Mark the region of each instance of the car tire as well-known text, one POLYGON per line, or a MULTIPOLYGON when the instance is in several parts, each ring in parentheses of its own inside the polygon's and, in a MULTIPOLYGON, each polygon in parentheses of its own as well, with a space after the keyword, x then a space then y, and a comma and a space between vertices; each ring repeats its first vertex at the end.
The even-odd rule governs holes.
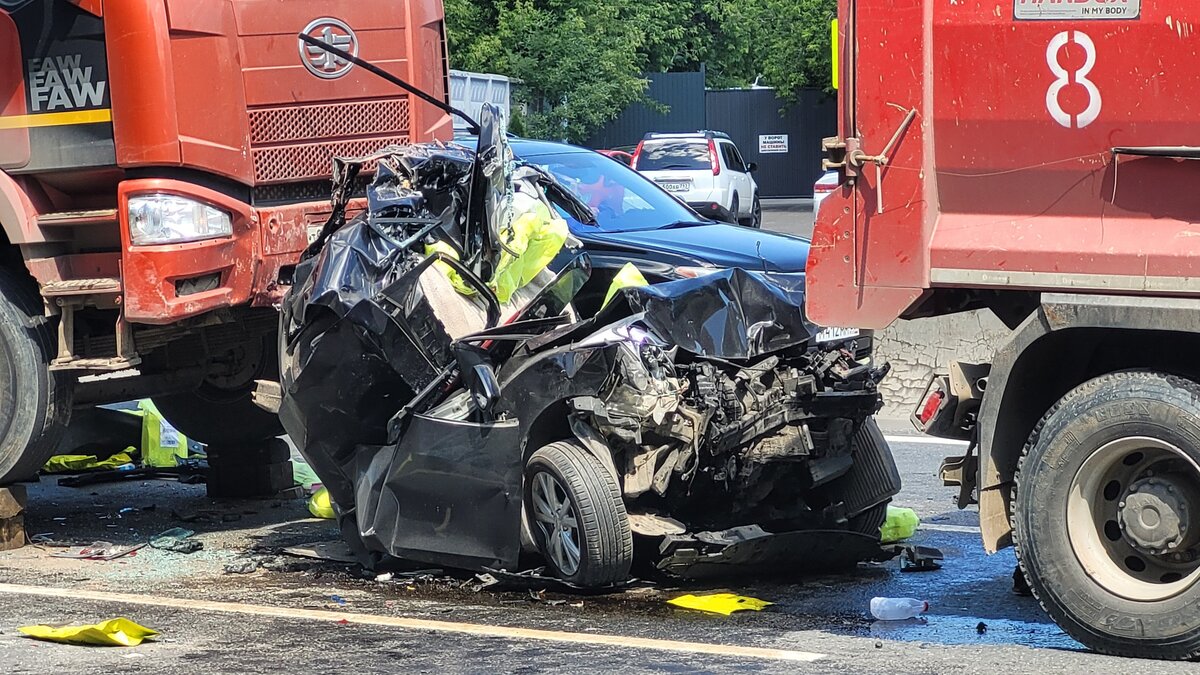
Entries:
POLYGON ((525 509, 535 544, 556 577, 582 587, 602 587, 625 581, 629 577, 633 556, 633 540, 620 486, 601 462, 577 442, 563 441, 546 445, 533 453, 526 465, 524 493, 525 509))
POLYGON ((740 208, 740 197, 734 192, 730 207, 730 213, 733 219, 733 223, 736 224, 742 222, 739 214, 740 208))
POLYGON ((745 219, 739 219, 739 223, 749 228, 761 229, 762 223, 762 212, 761 201, 757 193, 753 199, 751 213, 749 217, 745 219))
POLYGON ((1099 652, 1120 656, 1163 659, 1187 659, 1200 656, 1200 527, 1200 503, 1200 444, 1200 385, 1189 380, 1153 372, 1123 372, 1104 375, 1084 384, 1064 396, 1037 425, 1026 446, 1018 468, 1012 518, 1018 558, 1032 590, 1050 616, 1073 638, 1099 652))
POLYGON ((233 387, 220 386, 213 382, 205 382, 192 391, 153 398, 156 406, 169 423, 190 439, 210 445, 244 445, 268 440, 285 433, 277 415, 266 411, 254 404, 252 395, 256 379, 279 380, 277 336, 273 333, 262 337, 262 347, 243 380, 233 387))
POLYGON ((57 339, 54 322, 44 315, 42 301, 34 281, 24 274, 0 268, 0 486, 33 477, 56 449, 66 430, 72 407, 74 377, 67 373, 49 371, 49 365, 54 356, 57 339))

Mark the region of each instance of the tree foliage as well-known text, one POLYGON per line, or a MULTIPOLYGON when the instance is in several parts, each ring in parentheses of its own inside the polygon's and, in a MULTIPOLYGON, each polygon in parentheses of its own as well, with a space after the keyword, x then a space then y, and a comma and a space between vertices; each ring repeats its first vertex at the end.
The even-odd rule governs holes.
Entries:
POLYGON ((829 21, 835 13, 835 0, 548 0, 445 0, 451 64, 456 69, 503 74, 517 81, 516 98, 526 112, 515 123, 525 135, 581 141, 632 103, 644 99, 646 72, 706 70, 709 87, 738 87, 758 83, 777 88, 786 98, 805 86, 827 86, 829 77, 829 21))

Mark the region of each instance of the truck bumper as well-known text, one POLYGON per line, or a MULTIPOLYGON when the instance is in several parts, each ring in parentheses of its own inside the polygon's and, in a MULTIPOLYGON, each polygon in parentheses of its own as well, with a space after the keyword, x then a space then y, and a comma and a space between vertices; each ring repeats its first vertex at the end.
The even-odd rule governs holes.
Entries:
POLYGON ((295 263, 306 245, 308 228, 322 224, 329 215, 328 202, 310 202, 265 208, 255 208, 235 198, 191 183, 167 179, 138 179, 121 182, 118 192, 118 213, 122 241, 121 268, 124 313, 127 320, 135 323, 163 325, 218 309, 239 305, 271 306, 278 303, 285 289, 278 284, 280 268, 295 263), (149 193, 174 194, 207 202, 232 214, 232 236, 187 243, 143 246, 132 245, 128 218, 128 203, 131 196, 149 193))

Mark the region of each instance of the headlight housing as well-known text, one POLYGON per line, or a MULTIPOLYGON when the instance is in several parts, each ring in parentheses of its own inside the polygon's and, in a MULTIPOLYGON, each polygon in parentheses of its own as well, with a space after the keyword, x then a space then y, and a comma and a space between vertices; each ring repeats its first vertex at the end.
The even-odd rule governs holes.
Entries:
POLYGON ((190 242, 232 235, 232 217, 230 213, 206 203, 173 194, 144 194, 131 197, 128 201, 128 220, 132 245, 170 244, 190 242))

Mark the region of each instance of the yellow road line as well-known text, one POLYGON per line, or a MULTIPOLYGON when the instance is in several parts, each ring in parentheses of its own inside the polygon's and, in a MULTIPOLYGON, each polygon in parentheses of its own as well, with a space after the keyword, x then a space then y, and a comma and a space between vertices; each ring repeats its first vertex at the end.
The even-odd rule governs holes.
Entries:
POLYGON ((453 622, 320 610, 269 606, 146 595, 10 584, 0 584, 0 594, 32 596, 95 601, 277 618, 379 626, 429 632, 460 634, 514 640, 530 640, 647 650, 778 661, 811 662, 824 658, 824 654, 790 650, 668 640, 606 634, 594 634, 453 622))
POLYGON ((111 109, 99 109, 95 110, 73 111, 22 115, 0 116, 0 129, 13 129, 86 124, 108 122, 112 120, 111 109))

